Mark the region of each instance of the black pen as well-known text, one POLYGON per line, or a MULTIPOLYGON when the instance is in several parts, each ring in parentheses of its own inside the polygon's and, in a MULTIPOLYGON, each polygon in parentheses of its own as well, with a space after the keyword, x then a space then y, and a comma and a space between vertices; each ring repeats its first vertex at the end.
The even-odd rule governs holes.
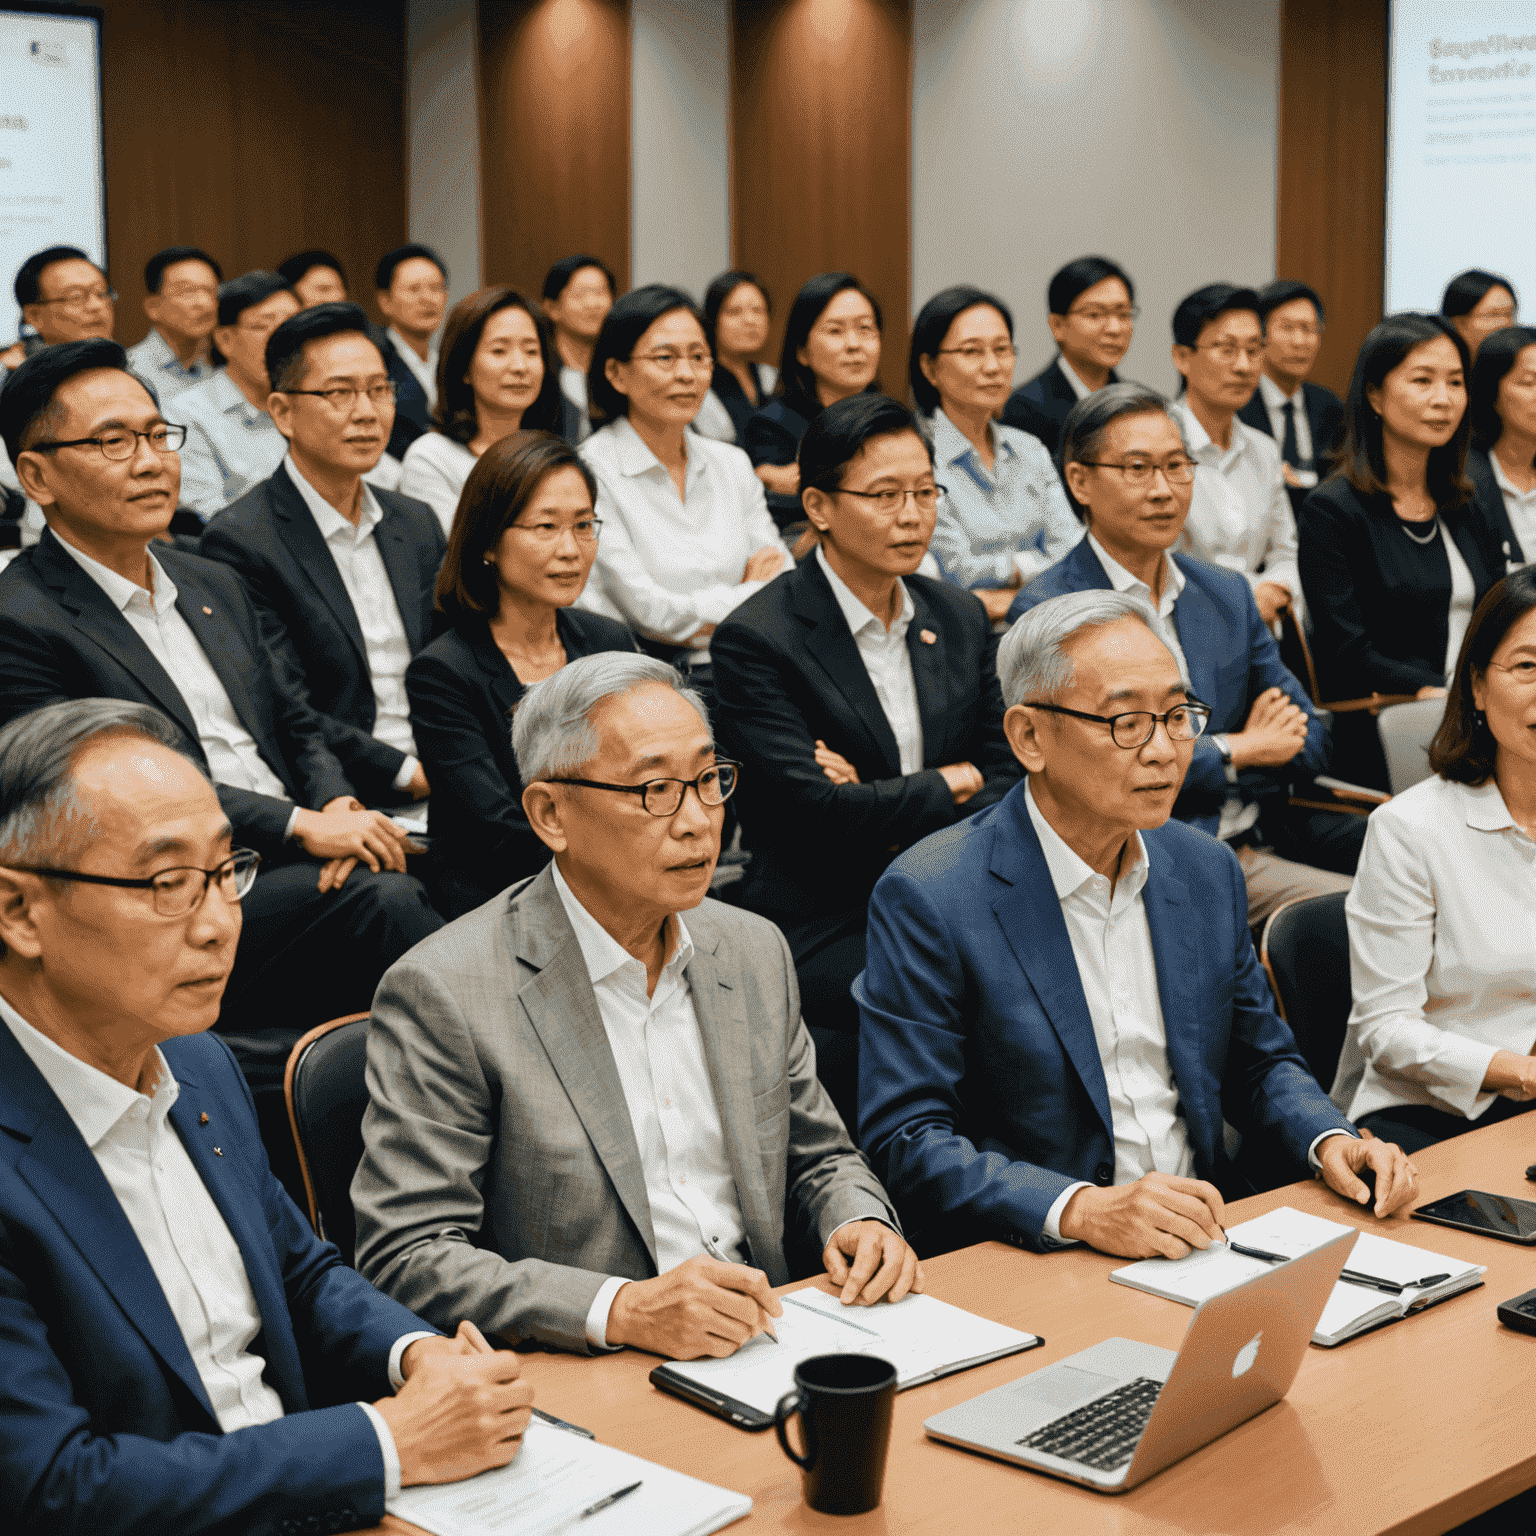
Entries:
POLYGON ((1244 1256, 1272 1263, 1281 1263, 1289 1261, 1290 1256, 1271 1252, 1238 1244, 1224 1234, 1229 1251, 1244 1256))
POLYGON ((642 1480, 616 1490, 581 1511, 576 1519, 584 1519, 602 1511, 642 1486, 642 1480))
POLYGON ((1449 1272, 1423 1277, 1414 1281, 1399 1283, 1387 1279, 1345 1269, 1341 1274, 1341 1280, 1375 1289, 1386 1293, 1399 1295, 1409 1289, 1429 1287, 1443 1282, 1451 1278, 1449 1272))

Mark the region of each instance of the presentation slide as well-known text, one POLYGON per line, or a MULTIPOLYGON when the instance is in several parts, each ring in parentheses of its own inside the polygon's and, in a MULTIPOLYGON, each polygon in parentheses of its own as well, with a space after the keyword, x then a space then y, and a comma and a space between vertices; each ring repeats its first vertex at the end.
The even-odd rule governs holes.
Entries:
POLYGON ((76 245, 99 263, 105 262, 105 224, 97 24, 94 19, 0 9, 0 346, 15 339, 21 319, 12 295, 12 276, 28 255, 54 244, 76 245))

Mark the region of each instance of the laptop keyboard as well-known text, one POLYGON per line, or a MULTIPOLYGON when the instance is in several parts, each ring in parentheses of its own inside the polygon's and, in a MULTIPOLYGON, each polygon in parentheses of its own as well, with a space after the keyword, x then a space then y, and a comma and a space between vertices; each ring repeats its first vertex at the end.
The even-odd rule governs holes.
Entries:
POLYGON ((1138 1378, 1045 1425, 1017 1442, 1019 1446, 1037 1450, 1105 1472, 1115 1471, 1130 1461, 1152 1412, 1163 1383, 1149 1378, 1138 1378))

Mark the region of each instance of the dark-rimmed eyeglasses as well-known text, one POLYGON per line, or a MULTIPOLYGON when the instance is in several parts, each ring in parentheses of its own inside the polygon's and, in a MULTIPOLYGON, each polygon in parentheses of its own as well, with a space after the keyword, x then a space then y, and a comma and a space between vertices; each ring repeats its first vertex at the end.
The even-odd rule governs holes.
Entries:
POLYGON ((392 381, 383 381, 370 386, 363 390, 353 387, 339 386, 322 390, 292 389, 277 391, 288 395, 317 397, 325 401, 327 405, 339 411, 351 410, 359 393, 366 393, 372 404, 381 405, 396 400, 396 384, 392 381))
POLYGON ((655 817, 669 817, 679 812, 688 788, 692 787, 702 804, 709 807, 721 805, 733 794, 738 782, 740 765, 730 760, 720 760, 693 779, 657 778, 638 785, 622 785, 571 777, 554 778, 546 781, 640 796, 642 808, 655 817))
POLYGON ((894 513, 910 495, 921 510, 926 511, 935 509, 939 499, 947 493, 947 487, 936 484, 930 486, 903 489, 889 488, 873 491, 860 491, 839 487, 831 493, 837 495, 849 495, 872 501, 881 512, 894 513))
POLYGON ((1185 458, 1175 458, 1162 465, 1140 460, 1132 460, 1127 462, 1073 460, 1087 467, 1098 467, 1118 470, 1128 485, 1143 486, 1149 484, 1157 471, 1161 471, 1169 484, 1187 484, 1193 481, 1196 468, 1195 461, 1185 458))
POLYGON ((144 431, 114 428, 95 436, 72 440, 47 440, 32 444, 27 451, 50 451, 61 448, 95 445, 107 460, 120 461, 131 459, 137 451, 138 440, 143 437, 158 454, 177 452, 183 445, 187 431, 185 426, 161 424, 144 431))
POLYGON ((1152 738, 1159 723, 1165 727, 1171 741, 1187 741, 1197 739, 1207 728, 1211 715, 1210 707, 1196 699, 1175 706, 1163 714, 1146 711, 1130 711, 1107 717, 1044 702, 1025 701, 1025 706, 1109 726, 1114 744, 1122 749, 1135 750, 1147 744, 1152 738))
POLYGON ((221 894, 227 902, 238 902, 249 891, 255 879, 262 856, 252 850, 238 849, 214 868, 178 867, 162 870, 147 878, 115 877, 47 867, 8 865, 4 867, 53 879, 127 889, 150 890, 156 914, 166 917, 177 917, 189 914, 201 905, 211 884, 217 879, 221 894))
POLYGON ((93 303, 115 304, 119 296, 117 291, 112 286, 88 290, 72 290, 58 297, 48 299, 38 298, 32 302, 40 307, 56 305, 67 308, 83 309, 93 303))

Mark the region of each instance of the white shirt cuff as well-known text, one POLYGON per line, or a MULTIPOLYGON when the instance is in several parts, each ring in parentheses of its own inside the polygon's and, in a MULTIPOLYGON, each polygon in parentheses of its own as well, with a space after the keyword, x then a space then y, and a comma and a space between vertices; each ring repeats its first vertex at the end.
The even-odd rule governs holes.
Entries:
POLYGON ((400 1337, 392 1347, 388 1362, 388 1379, 393 1390, 398 1391, 405 1383, 400 1367, 404 1352, 415 1341, 426 1338, 436 1338, 444 1336, 432 1330, 423 1330, 408 1333, 400 1337))
POLYGON ((392 786, 396 791, 404 792, 409 790, 419 763, 416 757, 408 755, 404 759, 402 766, 393 781, 392 786))
POLYGON ((286 825, 283 837, 284 842, 291 840, 294 834, 295 823, 301 807, 295 806, 286 825))
POLYGON ((589 1309, 585 1325, 585 1336, 588 1344, 592 1349, 605 1350, 620 1347, 609 1345, 607 1338, 607 1325, 613 1299, 624 1285, 629 1283, 628 1279, 621 1277, 609 1277, 600 1288, 589 1309))
POLYGON ((401 1491, 402 1472, 397 1449, 391 1433, 383 1417, 371 1403, 359 1402, 358 1406, 365 1412, 374 1428, 379 1444, 384 1467, 384 1498, 386 1503, 398 1496, 401 1491))
POLYGON ((1310 1166, 1315 1172, 1320 1171, 1320 1160, 1317 1154, 1317 1150, 1322 1141, 1332 1136, 1345 1135, 1357 1139, 1352 1133, 1339 1128, 1323 1131, 1311 1144, 1308 1151, 1308 1161, 1310 1166))
POLYGON ((1085 1181, 1079 1181, 1068 1186, 1056 1199, 1048 1211, 1042 1225, 1042 1237, 1056 1246, 1072 1246, 1077 1240, 1070 1240, 1062 1237, 1059 1226, 1060 1219, 1068 1203, 1078 1189, 1096 1187, 1085 1181))

